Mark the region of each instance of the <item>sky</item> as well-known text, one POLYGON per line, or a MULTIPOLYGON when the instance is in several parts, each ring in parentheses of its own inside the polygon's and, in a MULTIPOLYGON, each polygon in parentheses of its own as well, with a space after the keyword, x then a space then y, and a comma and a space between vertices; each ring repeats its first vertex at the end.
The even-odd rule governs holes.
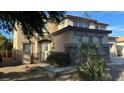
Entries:
MULTIPOLYGON (((112 34, 108 34, 111 36, 124 36, 124 12, 116 11, 111 12, 113 11, 104 12, 106 11, 98 11, 100 12, 96 11, 89 11, 87 12, 88 14, 89 19, 90 18, 92 18, 99 21, 99 22, 103 22, 109 24, 108 29, 108 30, 112 30, 112 34)), ((68 14, 82 17, 86 17, 88 16, 86 16, 84 11, 70 11, 66 13, 68 14)), ((3 35, 4 35, 9 38, 12 38, 13 40, 13 34, 12 33, 8 34, 7 34, 3 31, 1 31, 3 35)))

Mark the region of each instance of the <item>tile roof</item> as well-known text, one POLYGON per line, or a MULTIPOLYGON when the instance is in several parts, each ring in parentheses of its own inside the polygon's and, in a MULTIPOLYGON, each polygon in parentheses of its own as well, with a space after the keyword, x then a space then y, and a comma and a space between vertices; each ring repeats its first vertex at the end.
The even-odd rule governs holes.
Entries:
POLYGON ((94 29, 84 28, 78 27, 68 26, 64 28, 54 32, 51 34, 54 35, 59 34, 66 31, 71 31, 69 30, 73 31, 71 30, 76 31, 80 31, 94 33, 103 33, 108 34, 113 32, 110 30, 102 30, 94 29))

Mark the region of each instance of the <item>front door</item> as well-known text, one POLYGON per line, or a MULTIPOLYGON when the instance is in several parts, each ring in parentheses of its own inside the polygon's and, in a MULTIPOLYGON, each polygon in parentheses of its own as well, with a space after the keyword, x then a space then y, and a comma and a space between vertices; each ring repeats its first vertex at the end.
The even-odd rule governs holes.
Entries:
POLYGON ((49 43, 45 42, 41 44, 41 50, 42 48, 41 53, 41 59, 42 61, 46 61, 47 58, 49 53, 48 48, 48 44, 49 43))

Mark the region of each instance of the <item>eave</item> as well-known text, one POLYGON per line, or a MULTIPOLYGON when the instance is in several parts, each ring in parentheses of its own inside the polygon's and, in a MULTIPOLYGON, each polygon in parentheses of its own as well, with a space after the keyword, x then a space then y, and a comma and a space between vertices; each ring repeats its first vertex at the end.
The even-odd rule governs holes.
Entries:
POLYGON ((84 28, 78 27, 68 26, 60 30, 53 32, 52 35, 56 35, 66 31, 79 31, 91 33, 100 33, 109 34, 113 32, 110 30, 102 30, 94 29, 84 28))

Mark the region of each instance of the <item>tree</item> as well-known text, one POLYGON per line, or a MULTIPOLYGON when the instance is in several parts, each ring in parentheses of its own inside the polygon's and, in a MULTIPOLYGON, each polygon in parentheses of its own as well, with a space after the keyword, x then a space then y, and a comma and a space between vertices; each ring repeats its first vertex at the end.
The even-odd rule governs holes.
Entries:
POLYGON ((4 29, 7 33, 13 31, 14 28, 15 30, 15 23, 20 24, 20 22, 22 26, 22 30, 24 34, 28 36, 28 38, 32 37, 34 32, 38 34, 39 35, 43 35, 43 33, 42 33, 45 28, 46 30, 45 25, 49 22, 53 22, 57 24, 63 19, 65 12, 63 11, 27 11, 29 12, 25 11, 12 11, 14 12, 10 11, 12 12, 8 11, 4 12, 5 11, 1 11, 0 14, 0 29, 4 29))
POLYGON ((0 34, 0 53, 3 57, 5 53, 7 58, 8 52, 8 51, 12 49, 13 45, 12 44, 12 40, 7 38, 4 36, 0 34))
POLYGON ((87 81, 92 80, 93 82, 93 80, 97 81, 95 80, 108 80, 110 79, 109 75, 106 70, 106 63, 105 61, 101 56, 98 51, 98 46, 96 44, 92 44, 84 43, 81 45, 80 56, 80 57, 82 60, 81 64, 78 70, 78 75, 80 80, 89 80, 87 81))

